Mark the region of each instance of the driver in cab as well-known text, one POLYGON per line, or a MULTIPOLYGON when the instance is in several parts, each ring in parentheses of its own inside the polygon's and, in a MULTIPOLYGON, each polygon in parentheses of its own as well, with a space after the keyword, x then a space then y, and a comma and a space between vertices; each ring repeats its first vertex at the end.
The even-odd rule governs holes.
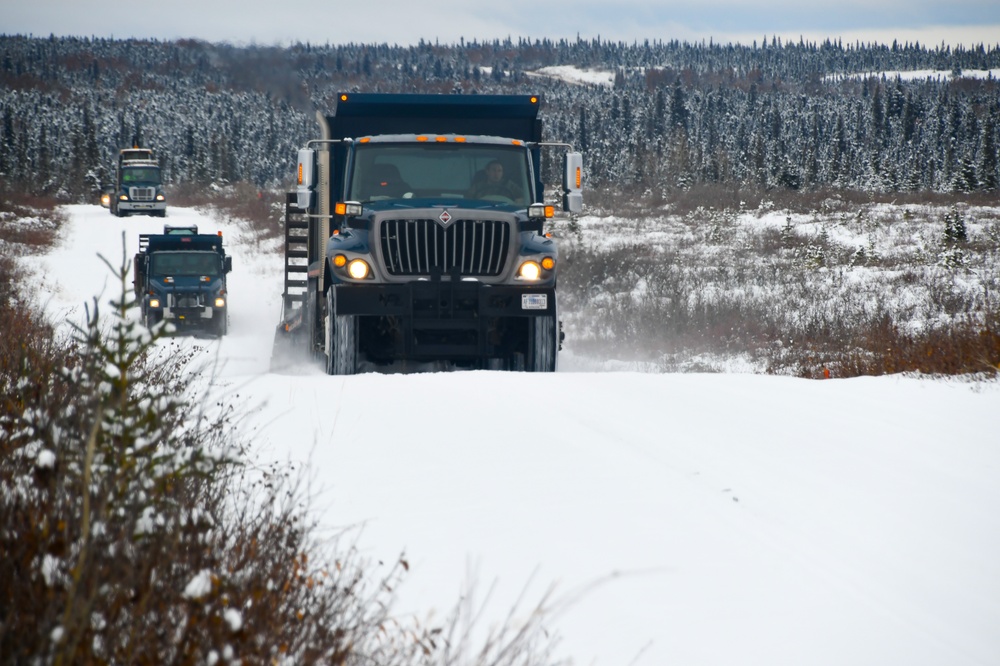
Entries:
POLYGON ((502 196, 512 200, 520 196, 517 187, 511 182, 504 178, 504 168, 500 161, 494 159, 485 168, 485 178, 473 184, 469 192, 468 198, 483 198, 491 196, 502 196))

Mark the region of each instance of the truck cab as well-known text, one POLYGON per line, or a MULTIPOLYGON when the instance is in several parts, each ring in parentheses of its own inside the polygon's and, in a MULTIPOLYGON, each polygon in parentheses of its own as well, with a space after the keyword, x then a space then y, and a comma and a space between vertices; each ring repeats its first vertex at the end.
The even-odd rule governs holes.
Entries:
MULTIPOLYGON (((541 149, 569 145, 543 142, 537 95, 409 95, 341 94, 332 115, 318 114, 321 135, 298 153, 298 189, 289 195, 286 216, 286 265, 284 307, 275 342, 289 339, 323 361, 330 374, 352 374, 367 364, 378 366, 403 361, 419 363, 442 361, 461 367, 543 371, 553 371, 562 338, 556 299, 558 247, 546 228, 557 207, 546 203, 541 174, 541 149)), ((570 151, 565 158, 561 208, 571 214, 581 210, 580 176, 582 157, 570 151)))

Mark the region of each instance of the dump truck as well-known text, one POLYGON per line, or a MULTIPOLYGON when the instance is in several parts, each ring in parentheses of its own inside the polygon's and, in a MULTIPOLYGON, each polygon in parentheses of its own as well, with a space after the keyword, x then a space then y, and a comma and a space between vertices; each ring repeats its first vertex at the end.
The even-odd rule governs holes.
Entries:
POLYGON ((139 234, 139 250, 133 260, 133 285, 136 298, 140 305, 144 324, 151 328, 163 321, 171 322, 176 330, 184 332, 202 332, 222 336, 228 332, 228 304, 227 275, 232 269, 232 258, 225 253, 221 231, 216 234, 199 234, 197 226, 174 226, 166 225, 162 234, 139 234))
POLYGON ((384 366, 478 368, 554 372, 563 337, 557 305, 558 250, 548 227, 557 210, 574 215, 582 210, 582 157, 570 144, 542 141, 541 98, 533 95, 460 95, 340 93, 331 113, 317 112, 319 135, 297 152, 297 190, 286 194, 283 309, 276 332, 272 368, 302 357, 323 363, 328 374, 347 375, 384 366), (562 154, 562 182, 547 203, 542 178, 542 149, 558 149, 562 154))
POLYGON ((102 195, 101 203, 114 215, 122 217, 135 213, 161 217, 166 217, 166 198, 162 186, 159 164, 151 148, 132 147, 120 150, 115 169, 115 184, 102 195))

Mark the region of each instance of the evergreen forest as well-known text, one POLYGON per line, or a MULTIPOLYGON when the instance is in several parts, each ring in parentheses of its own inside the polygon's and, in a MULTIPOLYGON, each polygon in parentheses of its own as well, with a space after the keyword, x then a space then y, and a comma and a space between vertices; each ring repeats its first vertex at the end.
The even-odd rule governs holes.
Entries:
POLYGON ((242 182, 264 190, 289 186, 297 148, 316 135, 315 111, 330 111, 338 91, 468 94, 541 93, 547 140, 568 142, 584 152, 588 187, 639 195, 663 195, 701 185, 721 185, 728 189, 964 193, 996 191, 1000 177, 1000 87, 990 71, 1000 69, 1000 46, 952 47, 946 45, 783 42, 773 38, 742 45, 652 40, 630 44, 593 40, 513 40, 396 46, 384 44, 241 46, 201 42, 0 35, 0 179, 7 190, 91 203, 109 178, 116 151, 136 143, 157 149, 166 183, 207 187, 242 182), (550 74, 557 65, 606 74, 606 82, 573 81, 550 74))

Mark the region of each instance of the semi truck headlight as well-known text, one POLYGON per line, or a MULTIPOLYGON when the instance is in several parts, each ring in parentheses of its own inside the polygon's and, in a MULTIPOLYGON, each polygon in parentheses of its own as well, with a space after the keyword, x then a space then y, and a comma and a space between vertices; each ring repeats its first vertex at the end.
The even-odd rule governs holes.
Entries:
POLYGON ((537 280, 540 278, 542 270, 540 264, 534 261, 527 261, 522 263, 518 270, 519 277, 526 280, 537 280))
POLYGON ((119 196, 119 200, 122 201, 128 201, 128 195, 124 194, 120 194, 119 196))
POLYGON ((150 307, 154 308, 158 308, 160 307, 160 303, 159 299, 150 299, 149 304, 150 307))
POLYGON ((163 201, 165 200, 165 196, 161 193, 156 195, 156 201, 163 201))
POLYGON ((214 304, 216 308, 220 308, 224 307, 226 303, 224 298, 220 297, 216 297, 218 298, 215 298, 214 304))
POLYGON ((355 259, 348 263, 347 268, 348 274, 355 279, 364 279, 369 275, 370 269, 368 265, 364 260, 359 259, 355 259))

